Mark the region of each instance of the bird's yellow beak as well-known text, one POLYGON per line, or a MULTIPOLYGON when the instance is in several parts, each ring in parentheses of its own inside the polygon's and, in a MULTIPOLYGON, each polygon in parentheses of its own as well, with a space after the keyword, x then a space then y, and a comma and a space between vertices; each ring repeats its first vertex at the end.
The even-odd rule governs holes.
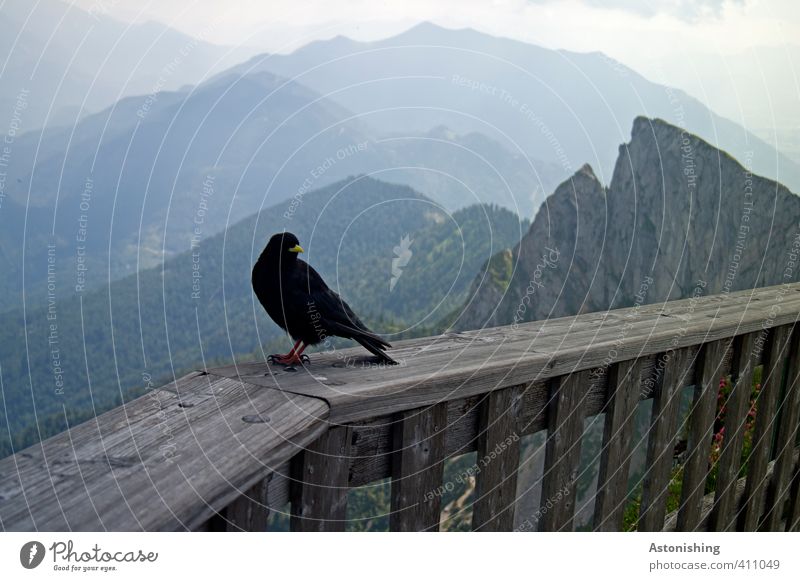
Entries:
POLYGON ((298 244, 288 250, 289 252, 296 253, 303 253, 304 251, 302 247, 298 244))

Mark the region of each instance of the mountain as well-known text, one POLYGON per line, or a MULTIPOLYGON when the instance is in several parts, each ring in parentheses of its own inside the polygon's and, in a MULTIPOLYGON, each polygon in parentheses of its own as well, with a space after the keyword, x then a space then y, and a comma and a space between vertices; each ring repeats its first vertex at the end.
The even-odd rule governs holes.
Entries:
MULTIPOLYGON (((719 294, 798 280, 797 255, 800 250, 800 198, 779 183, 753 174, 749 157, 740 162, 701 139, 661 120, 639 117, 634 120, 629 142, 618 147, 618 158, 610 184, 606 189, 588 164, 582 167, 549 197, 520 243, 494 255, 484 269, 489 275, 475 278, 466 303, 446 320, 456 329, 462 330, 566 316, 703 295, 719 294)), ((576 527, 589 527, 603 434, 601 422, 587 422, 581 445, 581 477, 576 495, 576 527)), ((520 477, 523 493, 517 503, 517 519, 537 513, 545 444, 541 436, 538 446, 530 443, 527 454, 538 457, 520 477)), ((650 424, 650 401, 637 407, 634 442, 642 441, 650 424)), ((633 457, 631 487, 640 486, 643 471, 644 447, 639 446, 633 457)), ((681 417, 685 417, 691 401, 691 390, 683 394, 681 417)), ((619 330, 621 338, 627 333, 623 325, 619 330)))
POLYGON ((497 141, 477 132, 459 134, 444 126, 438 126, 422 134, 406 133, 386 135, 376 139, 375 147, 382 153, 385 160, 385 168, 380 174, 382 179, 404 184, 427 193, 447 209, 454 210, 476 203, 496 204, 509 209, 520 216, 532 217, 548 194, 566 177, 564 170, 556 163, 533 159, 522 153, 509 150, 497 141))
POLYGON ((352 173, 349 161, 356 153, 366 158, 373 155, 364 145, 368 140, 355 125, 339 124, 348 113, 303 87, 263 72, 242 78, 227 78, 179 93, 164 93, 144 111, 145 97, 131 97, 69 129, 57 129, 24 135, 15 145, 13 162, 8 168, 0 226, 24 224, 17 237, 2 242, 13 267, 0 288, 0 311, 21 306, 20 294, 25 287, 29 298, 41 294, 46 281, 47 243, 55 246, 57 282, 61 296, 75 291, 79 260, 85 262, 85 287, 94 289, 109 281, 157 263, 188 248, 193 240, 210 236, 266 206, 296 194, 299 188, 311 189, 352 173), (311 173, 327 179, 317 184, 311 173))
POLYGON ((57 290, 34 298, 27 308, 0 314, 0 380, 4 399, 0 422, 0 456, 12 449, 7 434, 14 434, 15 449, 62 430, 68 424, 85 419, 158 386, 187 371, 222 362, 260 359, 287 346, 288 339, 255 302, 250 283, 251 267, 271 234, 286 229, 298 235, 306 252, 304 256, 376 331, 385 334, 390 341, 401 337, 431 334, 437 321, 466 298, 470 285, 492 253, 517 242, 530 223, 497 206, 477 205, 449 214, 427 197, 407 187, 358 176, 308 193, 289 215, 283 202, 244 219, 216 236, 202 237, 192 249, 150 268, 98 288, 70 296, 57 290))
MULTIPOLYGON (((123 99, 73 125, 16 134, 0 190, 0 262, 8 266, 0 287, 0 312, 12 310, 46 293, 50 244, 55 246, 54 272, 61 297, 79 287, 95 288, 185 251, 194 238, 211 236, 252 213, 357 173, 418 188, 449 212, 476 203, 499 204, 525 217, 532 216, 543 197, 587 159, 602 177, 610 172, 615 145, 624 138, 619 123, 645 110, 661 112, 741 158, 748 157, 755 173, 777 173, 792 188, 794 168, 763 143, 680 92, 650 82, 600 53, 582 54, 553 51, 468 30, 447 30, 425 23, 389 40, 363 44, 342 38, 312 43, 289 55, 268 55, 231 68, 200 85, 169 91, 156 82, 157 91, 123 99)), ((92 16, 52 0, 44 0, 43 17, 18 27, 21 43, 28 31, 47 26, 59 31, 50 41, 60 55, 74 52, 76 64, 83 53, 59 37, 69 31, 71 41, 87 18, 92 21, 87 47, 96 33, 124 42, 138 27, 123 30, 101 13, 92 16)), ((18 23, 32 8, 14 0, 3 9, 2 18, 18 23)), ((101 62, 87 61, 95 72, 108 68, 101 62)), ((28 100, 18 113, 24 117, 34 104, 28 100)), ((55 88, 44 87, 30 92, 40 96, 55 88)), ((63 83, 80 76, 71 68, 63 83)), ((159 39, 172 38, 170 31, 161 29, 159 39)), ((93 47, 92 58, 109 53, 93 47)), ((189 54, 204 56, 198 45, 189 54)), ((13 42, 3 37, 9 51, 13 42)))
POLYGON ((310 191, 354 174, 368 173, 388 182, 411 184, 427 194, 449 212, 477 203, 500 204, 523 216, 531 216, 545 194, 564 177, 559 167, 509 152, 497 142, 477 133, 461 136, 441 126, 423 134, 380 137, 341 106, 295 82, 261 71, 241 76, 233 73, 189 89, 161 92, 153 102, 149 96, 129 97, 71 127, 30 132, 16 139, 0 200, 0 227, 11 231, 0 239, 9 274, 0 284, 0 312, 22 306, 22 288, 29 297, 44 293, 48 244, 54 244, 60 292, 72 292, 80 258, 87 270, 83 287, 95 288, 141 268, 151 267, 188 248, 195 237, 208 237, 267 206, 293 198, 286 205, 287 212, 310 191))
POLYGON ((260 55, 234 68, 240 71, 268 70, 301 83, 329 97, 384 132, 423 132, 442 123, 458 133, 477 131, 501 142, 508 150, 560 165, 568 176, 588 160, 604 182, 614 169, 616 145, 626 138, 625 131, 638 115, 662 118, 697 135, 741 160, 751 152, 754 172, 775 179, 800 192, 800 166, 735 123, 712 112, 698 100, 677 89, 653 83, 631 69, 601 53, 578 53, 544 48, 509 39, 490 36, 471 29, 448 30, 426 22, 392 38, 373 42, 357 42, 341 37, 312 43, 288 55, 260 55))
POLYGON ((87 11, 59 0, 43 0, 33 3, 23 0, 5 0, 0 11, 0 111, 3 120, 11 120, 13 111, 19 111, 21 130, 37 129, 43 126, 72 125, 86 114, 98 111, 129 95, 154 95, 160 91, 177 89, 186 84, 195 84, 251 56, 253 52, 246 48, 229 49, 184 35, 166 26, 152 22, 124 24, 107 16, 102 2, 98 2, 87 11))
POLYGON ((639 117, 634 120, 630 141, 619 147, 617 161, 609 188, 604 188, 589 166, 584 166, 550 196, 519 244, 492 257, 487 266, 492 276, 474 280, 468 305, 451 320, 456 328, 463 329, 550 318, 689 297, 694 295, 725 293, 797 280, 796 256, 800 246, 800 199, 783 185, 752 173, 752 157, 742 160, 744 165, 700 138, 662 120, 639 117))
POLYGON ((70 127, 50 128, 17 136, 2 193, 6 202, 0 210, 0 227, 14 231, 0 237, 8 275, 0 284, 0 312, 22 307, 23 287, 27 298, 43 295, 46 285, 47 244, 54 244, 60 293, 70 292, 76 285, 78 260, 84 260, 86 288, 95 288, 144 267, 153 266, 189 247, 193 236, 207 237, 259 210, 354 174, 368 174, 385 181, 412 185, 451 212, 475 203, 498 204, 531 218, 545 196, 587 159, 602 177, 610 173, 616 144, 624 139, 620 124, 646 110, 658 112, 708 139, 713 138, 740 159, 749 158, 755 173, 779 173, 783 182, 792 186, 795 167, 738 126, 718 117, 686 94, 650 82, 600 53, 582 54, 553 51, 468 30, 446 30, 426 23, 388 40, 362 44, 342 38, 312 43, 289 55, 267 55, 234 67, 197 86, 128 97, 70 127), (198 217, 204 221, 199 235, 193 226, 198 217), (85 244, 76 240, 81 229, 87 232, 85 244))

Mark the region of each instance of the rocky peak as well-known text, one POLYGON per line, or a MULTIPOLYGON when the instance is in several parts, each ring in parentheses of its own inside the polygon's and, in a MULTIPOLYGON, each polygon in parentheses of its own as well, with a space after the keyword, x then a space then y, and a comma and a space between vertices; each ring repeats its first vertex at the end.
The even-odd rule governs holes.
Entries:
POLYGON ((573 175, 573 179, 582 176, 595 181, 599 182, 590 164, 586 163, 573 175))
MULTIPOLYGON (((722 293, 784 282, 788 252, 800 250, 800 199, 778 183, 752 174, 753 156, 739 161, 685 130, 659 119, 635 118, 629 143, 621 145, 611 182, 605 190, 588 165, 584 165, 549 196, 528 232, 514 251, 514 275, 504 292, 482 288, 461 320, 461 328, 511 324, 517 319, 532 320, 686 297, 698 291, 705 294, 722 293), (559 260, 542 260, 548 248, 559 252, 559 260)), ((791 281, 799 278, 793 270, 791 281)))
POLYGON ((550 212, 557 211, 562 207, 574 207, 587 197, 603 198, 605 194, 605 190, 599 180, 596 176, 591 166, 587 163, 580 168, 571 176, 557 187, 554 193, 546 199, 545 205, 550 212))
POLYGON ((547 198, 526 235, 514 249, 506 250, 491 258, 485 266, 491 276, 479 276, 473 285, 472 292, 480 297, 471 307, 471 312, 459 319, 455 327, 461 329, 499 325, 542 318, 542 306, 557 301, 560 295, 565 294, 576 299, 564 302, 564 309, 579 311, 583 309, 583 295, 578 290, 591 282, 585 276, 593 277, 589 265, 599 260, 606 219, 606 201, 605 190, 589 165, 585 164, 568 179, 556 188, 555 192, 547 198), (571 270, 578 256, 580 269, 571 270))

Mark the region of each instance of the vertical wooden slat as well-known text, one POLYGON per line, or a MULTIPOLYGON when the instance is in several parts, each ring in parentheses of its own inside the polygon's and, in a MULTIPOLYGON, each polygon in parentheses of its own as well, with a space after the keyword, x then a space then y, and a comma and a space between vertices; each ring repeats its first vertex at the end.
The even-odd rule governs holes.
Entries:
POLYGON ((270 514, 269 501, 269 489, 275 473, 270 471, 267 476, 241 495, 225 508, 212 516, 204 523, 196 529, 197 531, 218 532, 236 532, 247 531, 262 532, 266 531, 270 514))
POLYGON ((787 354, 788 362, 788 370, 782 397, 779 406, 779 422, 775 446, 775 466, 769 491, 764 520, 760 528, 764 530, 773 531, 779 530, 783 515, 782 514, 787 495, 793 467, 793 456, 800 417, 800 352, 800 326, 795 325, 790 340, 789 350, 787 354))
POLYGON ((698 528, 701 518, 701 506, 705 491, 705 487, 709 469, 709 454, 716 412, 717 398, 719 390, 719 380, 723 373, 723 360, 729 345, 728 339, 705 344, 700 350, 696 367, 698 370, 692 406, 689 417, 689 430, 681 493, 681 501, 677 518, 677 529, 681 531, 694 531, 698 528))
POLYGON ((601 455, 594 511, 594 531, 621 531, 627 493, 630 459, 636 409, 639 402, 640 390, 641 359, 618 362, 609 369, 608 385, 609 397, 605 414, 603 444, 601 455))
POLYGON ((799 462, 795 469, 792 484, 790 490, 790 505, 787 519, 786 532, 800 532, 800 462, 799 462))
POLYGON ((681 390, 690 375, 691 358, 692 353, 688 348, 664 353, 659 359, 659 365, 664 366, 655 385, 656 389, 653 402, 650 431, 648 437, 646 472, 644 478, 638 527, 639 531, 659 531, 663 528, 677 429, 677 419, 681 390))
POLYGON ((746 420, 749 409, 752 386, 753 371, 756 362, 753 348, 757 332, 735 337, 731 365, 731 373, 732 389, 725 404, 726 408, 724 423, 725 432, 718 462, 714 501, 709 523, 710 530, 721 531, 735 530, 738 514, 735 498, 737 480, 740 468, 746 420))
POLYGON ((269 514, 268 499, 269 486, 273 473, 270 473, 267 477, 259 482, 228 506, 225 511, 226 531, 266 531, 269 514))
POLYGON ((575 484, 577 479, 584 422, 585 397, 590 381, 590 371, 574 372, 566 377, 557 377, 550 381, 550 400, 548 406, 548 434, 545 451, 545 461, 540 506, 540 531, 572 531, 575 506, 575 484))
POLYGON ((390 531, 438 531, 441 510, 438 490, 442 482, 447 421, 447 402, 420 409, 415 409, 397 414, 393 432, 390 531))
POLYGON ((516 499, 517 473, 519 465, 519 434, 518 425, 519 411, 524 385, 490 392, 480 404, 478 426, 477 451, 476 495, 473 507, 473 531, 512 531, 514 523, 514 508, 516 499))
POLYGON ((292 531, 344 531, 346 522, 347 491, 350 461, 351 428, 346 426, 334 426, 293 459, 291 491, 291 503, 292 513, 290 525, 292 531))
POLYGON ((766 490, 766 473, 775 425, 776 411, 776 404, 781 388, 790 331, 790 327, 782 326, 770 330, 764 344, 762 380, 757 402, 756 421, 751 452, 749 457, 741 529, 745 531, 757 531, 766 490))

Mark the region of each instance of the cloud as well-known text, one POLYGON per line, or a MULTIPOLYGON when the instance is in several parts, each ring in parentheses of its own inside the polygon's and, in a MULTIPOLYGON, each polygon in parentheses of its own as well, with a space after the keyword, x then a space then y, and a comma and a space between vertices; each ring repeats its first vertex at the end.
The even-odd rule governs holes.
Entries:
MULTIPOLYGON (((741 6, 745 5, 745 0, 579 0, 584 4, 593 8, 612 10, 619 10, 632 13, 636 15, 649 18, 664 14, 683 20, 691 22, 709 18, 720 18, 726 5, 737 5, 741 6)), ((531 0, 535 3, 542 4, 549 4, 557 0, 531 0)))

